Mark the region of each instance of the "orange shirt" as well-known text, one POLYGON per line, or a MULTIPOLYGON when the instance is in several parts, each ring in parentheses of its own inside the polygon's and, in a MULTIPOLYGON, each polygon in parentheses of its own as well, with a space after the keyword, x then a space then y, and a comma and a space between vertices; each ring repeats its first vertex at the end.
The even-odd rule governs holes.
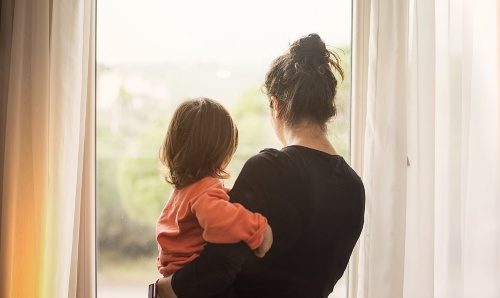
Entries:
POLYGON ((217 243, 236 243, 242 241, 246 242, 253 251, 260 246, 263 240, 263 236, 267 223, 266 218, 257 213, 252 213, 239 204, 232 204, 221 181, 211 177, 206 177, 180 190, 174 189, 158 220, 156 227, 156 235, 159 246, 159 256, 157 260, 157 267, 162 275, 169 276, 189 262, 198 257, 206 242, 217 243))

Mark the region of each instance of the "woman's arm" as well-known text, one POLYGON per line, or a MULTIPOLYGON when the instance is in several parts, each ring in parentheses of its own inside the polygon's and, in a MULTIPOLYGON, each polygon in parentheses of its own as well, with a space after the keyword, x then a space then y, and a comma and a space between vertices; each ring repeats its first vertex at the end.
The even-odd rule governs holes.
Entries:
POLYGON ((193 297, 194 298, 211 297, 223 292, 231 285, 246 259, 252 252, 245 243, 241 242, 237 244, 216 244, 208 243, 198 258, 188 264, 173 275, 172 280, 172 287, 175 293, 178 293, 178 297, 185 298, 193 297))

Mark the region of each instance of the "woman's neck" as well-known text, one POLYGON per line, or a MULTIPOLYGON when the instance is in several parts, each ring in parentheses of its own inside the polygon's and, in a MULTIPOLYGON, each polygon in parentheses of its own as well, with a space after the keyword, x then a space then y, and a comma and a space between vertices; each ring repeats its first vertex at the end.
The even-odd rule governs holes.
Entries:
POLYGON ((336 155, 337 153, 335 149, 331 143, 328 139, 326 133, 320 126, 316 124, 306 123, 302 123, 293 127, 288 127, 286 126, 282 128, 283 136, 282 142, 284 146, 298 145, 301 146, 306 147, 325 152, 329 154, 336 155))

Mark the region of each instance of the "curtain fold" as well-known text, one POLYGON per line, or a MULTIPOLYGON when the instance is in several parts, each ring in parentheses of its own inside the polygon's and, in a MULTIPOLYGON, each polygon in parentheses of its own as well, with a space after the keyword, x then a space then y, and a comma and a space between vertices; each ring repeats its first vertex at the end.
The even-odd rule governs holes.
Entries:
POLYGON ((436 134, 434 130, 436 124, 434 107, 436 100, 435 92, 436 76, 433 70, 436 62, 435 53, 435 21, 434 0, 420 0, 411 2, 411 8, 415 13, 409 15, 409 30, 408 89, 406 118, 407 126, 408 169, 407 177, 405 251, 412 250, 405 254, 404 265, 404 294, 400 297, 434 297, 434 236, 435 192, 435 174, 436 158, 434 152, 436 144, 436 134))
POLYGON ((409 0, 407 10, 403 1, 371 0, 370 35, 368 42, 368 83, 366 87, 367 96, 364 105, 366 113, 365 137, 361 147, 353 148, 353 155, 364 156, 362 176, 367 187, 367 206, 365 227, 359 242, 358 265, 352 268, 351 276, 359 276, 355 287, 349 287, 352 297, 444 297, 500 297, 500 147, 500 98, 499 33, 500 1, 475 1, 409 0), (403 43, 407 44, 408 51, 398 51, 403 43))
POLYGON ((366 206, 365 225, 360 241, 357 297, 401 297, 402 291, 405 232, 405 211, 406 179, 406 164, 407 158, 405 134, 406 127, 405 118, 406 104, 405 100, 406 90, 407 28, 407 1, 382 0, 380 1, 371 1, 370 18, 370 28, 368 52, 366 98, 366 116, 365 121, 362 177, 364 182, 367 198, 366 206))
POLYGON ((500 217, 500 144, 500 98, 497 92, 498 74, 497 70, 498 50, 495 38, 499 29, 496 25, 496 6, 494 1, 483 1, 479 4, 474 1, 466 1, 470 10, 464 10, 465 18, 473 19, 470 41, 470 51, 464 51, 462 60, 469 63, 470 68, 462 69, 463 79, 470 73, 470 80, 458 82, 468 93, 464 94, 462 115, 464 115, 462 122, 464 124, 463 137, 466 148, 463 152, 462 161, 466 166, 461 174, 463 189, 462 197, 463 201, 463 243, 462 257, 464 285, 463 289, 465 297, 479 296, 486 297, 496 297, 500 296, 500 217), (471 111, 467 113, 466 107, 471 111))
POLYGON ((94 258, 94 159, 94 37, 94 1, 22 0, 4 0, 2 4, 1 39, 2 43, 1 62, 3 79, 1 83, 2 103, 6 117, 1 140, 5 145, 2 169, 1 236, 0 253, 2 260, 0 267, 2 278, 0 297, 77 297, 77 293, 85 293, 85 297, 95 297, 94 258))
MULTIPOLYGON (((362 148, 364 148, 365 129, 366 123, 366 99, 368 71, 368 43, 370 31, 370 0, 366 0, 361 3, 361 1, 353 1, 352 46, 352 71, 351 80, 352 84, 351 107, 351 136, 350 140, 351 154, 351 165, 360 176, 363 176, 363 160, 364 156, 362 148)), ((358 298, 357 291, 360 280, 360 270, 358 270, 360 263, 360 252, 359 250, 360 242, 359 240, 352 252, 348 268, 347 290, 349 298, 358 298)))

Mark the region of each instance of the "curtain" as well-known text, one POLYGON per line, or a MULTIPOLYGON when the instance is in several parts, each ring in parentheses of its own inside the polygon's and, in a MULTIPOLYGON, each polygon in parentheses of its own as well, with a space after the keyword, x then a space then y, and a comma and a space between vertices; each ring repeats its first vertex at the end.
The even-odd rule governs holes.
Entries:
POLYGON ((360 240, 358 293, 359 297, 402 297, 392 293, 401 293, 404 269, 405 226, 400 224, 405 222, 406 169, 407 165, 406 130, 405 116, 406 106, 405 100, 407 89, 405 78, 407 70, 408 5, 406 1, 394 0, 392 1, 371 1, 370 13, 368 48, 366 63, 366 109, 364 130, 362 176, 367 196, 364 231, 360 240))
POLYGON ((1 78, 0 84, 1 104, 0 141, 3 146, 0 158, 1 187, 0 266, 0 296, 5 298, 16 297, 95 297, 94 204, 94 83, 95 53, 94 48, 95 28, 94 24, 95 0, 66 1, 62 0, 3 0, 1 8, 0 56, 1 78))
POLYGON ((454 1, 432 0, 372 0, 368 1, 355 1, 355 24, 364 30, 355 31, 354 48, 359 47, 354 57, 353 75, 354 87, 353 111, 356 124, 353 134, 353 164, 364 180, 367 194, 367 205, 364 230, 352 258, 350 273, 349 297, 500 297, 500 47, 500 1, 488 0, 483 1, 461 0, 454 1))

